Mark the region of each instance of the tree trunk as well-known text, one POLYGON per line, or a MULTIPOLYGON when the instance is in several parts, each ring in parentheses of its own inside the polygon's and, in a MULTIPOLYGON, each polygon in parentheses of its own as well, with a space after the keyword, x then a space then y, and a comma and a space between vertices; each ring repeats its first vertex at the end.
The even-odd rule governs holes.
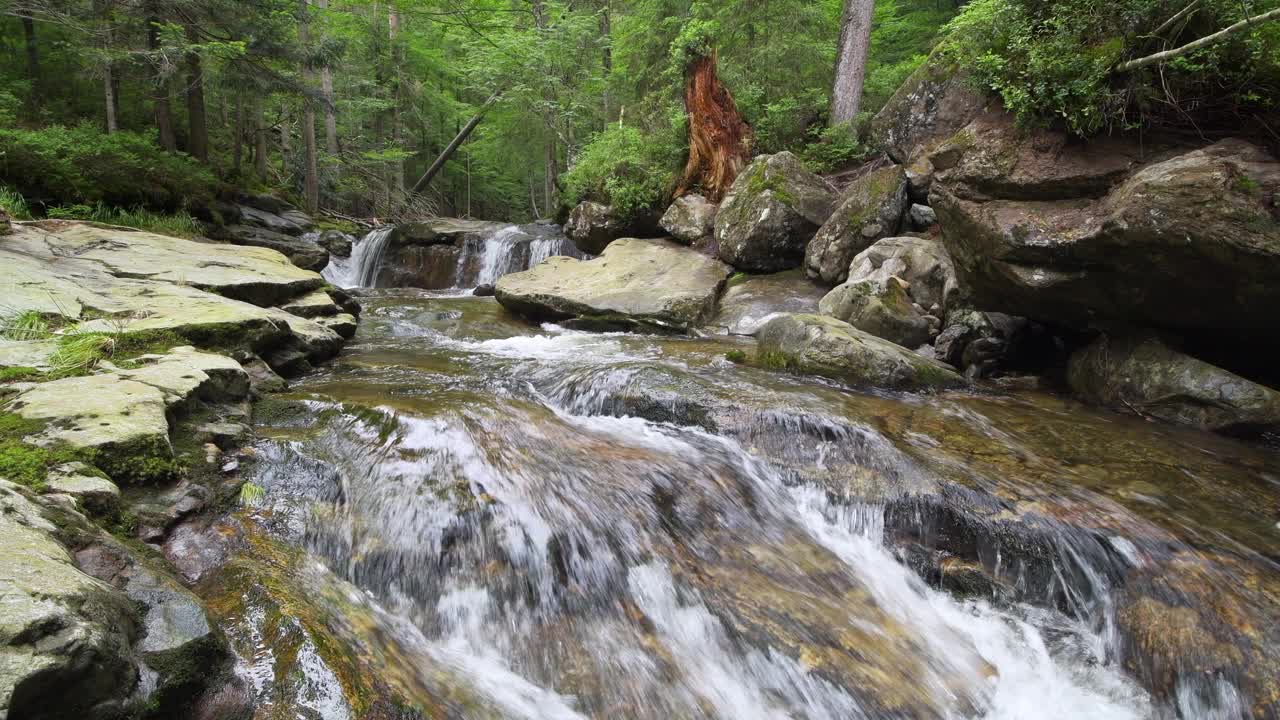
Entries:
POLYGON ((269 172, 268 161, 268 134, 269 130, 266 126, 264 106, 261 100, 255 100, 255 171, 259 178, 266 180, 269 172))
POLYGON ((290 169, 289 167, 291 148, 288 105, 283 104, 281 114, 280 137, 281 163, 281 175, 286 178, 290 177, 290 169))
POLYGON ((852 122, 859 112, 874 12, 874 0, 845 0, 842 18, 830 112, 830 126, 835 126, 852 122))
MULTIPOLYGON (((159 65, 153 60, 155 70, 152 75, 153 110, 154 120, 159 133, 160 146, 169 153, 177 152, 177 143, 173 123, 168 79, 164 77, 159 65)), ((147 21, 147 47, 150 52, 155 53, 159 50, 159 18, 152 14, 147 21)))
MULTIPOLYGON (((321 84, 324 102, 326 150, 329 155, 336 157, 339 153, 336 113, 336 106, 333 82, 333 72, 327 61, 321 69, 321 84)), ((328 0, 315 0, 316 7, 322 10, 328 9, 328 0)))
MULTIPOLYGON (((392 145, 397 149, 401 148, 402 138, 401 115, 402 89, 400 67, 402 59, 397 42, 400 18, 393 4, 388 11, 389 38, 391 45, 393 98, 391 113, 391 135, 392 145)), ((390 199, 393 204, 398 202, 403 198, 405 183, 405 170, 403 158, 391 161, 390 185, 390 199)))
POLYGON ((33 19, 24 16, 21 20, 25 43, 26 65, 27 76, 30 83, 30 89, 28 97, 28 106, 32 113, 40 106, 41 88, 38 44, 33 19))
POLYGON ((113 64, 110 58, 113 40, 112 34, 110 6, 102 0, 98 0, 95 4, 102 23, 102 39, 104 52, 107 56, 103 68, 103 82, 105 125, 107 134, 118 132, 118 114, 117 87, 115 80, 113 64))
POLYGON ((457 134, 450 143, 440 154, 424 174, 415 184, 411 190, 413 194, 421 193, 430 183, 449 159, 479 124, 488 110, 497 100, 499 96, 495 95, 490 97, 482 107, 457 134))
MULTIPOLYGON (((188 68, 187 87, 187 102, 189 127, 188 154, 207 164, 209 156, 208 130, 204 94, 204 81, 202 61, 198 53, 189 52, 186 59, 188 68)), ((187 40, 192 43, 198 42, 198 34, 194 25, 186 25, 187 40)))
POLYGON ((238 93, 234 101, 233 151, 233 169, 236 176, 239 176, 242 167, 243 153, 244 113, 243 114, 242 96, 238 93))
POLYGON ((611 21, 609 0, 604 0, 599 19, 600 23, 600 33, 603 44, 602 57, 602 67, 604 78, 604 89, 602 95, 603 125, 607 127, 609 123, 611 110, 609 83, 613 67, 611 36, 611 21))
MULTIPOLYGON (((319 185, 316 136, 315 128, 316 116, 314 105, 310 96, 303 96, 303 109, 302 132, 304 148, 305 174, 304 179, 304 201, 307 212, 316 213, 319 208, 319 185)), ((299 0, 299 41, 305 52, 310 42, 309 11, 308 0, 299 0)), ((304 61, 302 72, 305 88, 310 91, 314 81, 314 70, 304 61)))
POLYGON ((751 129, 741 117, 731 95, 718 78, 716 68, 716 56, 695 59, 686 68, 685 102, 689 128, 689 156, 682 179, 674 195, 680 196, 698 187, 711 202, 720 202, 750 157, 751 129))
POLYGON ((104 75, 103 79, 104 89, 106 132, 110 134, 118 131, 118 123, 116 111, 117 103, 116 105, 115 87, 112 68, 109 62, 104 68, 104 75))

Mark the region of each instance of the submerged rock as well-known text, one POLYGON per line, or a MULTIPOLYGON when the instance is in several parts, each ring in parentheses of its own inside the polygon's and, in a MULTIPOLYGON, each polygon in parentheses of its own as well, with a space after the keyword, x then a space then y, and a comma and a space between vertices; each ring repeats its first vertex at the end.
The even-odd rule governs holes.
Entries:
POLYGON ((763 272, 784 270, 800 266, 807 246, 817 230, 831 217, 834 201, 832 189, 823 179, 807 170, 795 156, 787 152, 757 158, 738 176, 721 206, 715 222, 715 238, 719 245, 720 259, 741 270, 763 272))
POLYGON ((862 331, 843 321, 823 315, 780 315, 767 323, 757 334, 761 362, 766 365, 836 379, 856 385, 911 390, 952 387, 964 385, 964 379, 947 366, 919 355, 893 343, 862 331))
POLYGON ((718 205, 710 202, 699 194, 689 194, 676 199, 667 210, 661 219, 660 224, 674 239, 685 244, 694 245, 713 234, 718 205))
POLYGON ((1172 349, 1155 336, 1103 337, 1073 355, 1069 365, 1068 376, 1071 387, 1082 398, 1111 408, 1213 431, 1227 432, 1268 431, 1280 428, 1280 393, 1172 349))
POLYGON ((828 220, 824 223, 807 247, 805 258, 805 268, 810 277, 831 285, 843 282, 848 276, 850 264, 857 255, 881 239, 898 234, 907 204, 906 176, 901 166, 892 165, 872 172, 854 181, 846 191, 828 220))
POLYGON ((720 300, 716 316, 708 322, 708 326, 733 335, 752 335, 766 322, 775 315, 781 313, 810 313, 818 311, 819 302, 825 293, 825 289, 809 280, 802 270, 797 269, 768 275, 737 275, 730 279, 720 300))
POLYGON ((530 270, 504 276, 496 283, 496 298, 507 309, 535 319, 557 320, 574 319, 580 324, 597 327, 647 327, 685 332, 710 317, 723 284, 731 269, 724 264, 670 241, 624 239, 612 242, 598 259, 583 261, 565 257, 552 257, 530 270))

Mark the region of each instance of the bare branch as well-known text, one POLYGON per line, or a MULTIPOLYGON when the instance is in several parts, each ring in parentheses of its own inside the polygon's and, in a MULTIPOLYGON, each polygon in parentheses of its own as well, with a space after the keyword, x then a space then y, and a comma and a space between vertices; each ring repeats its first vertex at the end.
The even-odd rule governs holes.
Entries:
POLYGON ((1186 7, 1171 17, 1154 30, 1152 31, 1151 35, 1158 36, 1177 22, 1195 10, 1199 5, 1202 0, 1193 0, 1186 7))
POLYGON ((1156 53, 1119 64, 1115 67, 1114 72, 1128 72, 1177 57, 1219 41, 1233 34, 1251 27, 1280 17, 1280 7, 1240 21, 1224 29, 1176 48, 1156 53))

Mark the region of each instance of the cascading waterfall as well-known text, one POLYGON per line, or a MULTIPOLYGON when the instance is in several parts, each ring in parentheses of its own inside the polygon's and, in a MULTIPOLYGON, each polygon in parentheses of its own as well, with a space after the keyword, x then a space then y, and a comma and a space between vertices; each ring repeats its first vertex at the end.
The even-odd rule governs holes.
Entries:
POLYGON ((462 257, 458 266, 458 279, 456 283, 458 287, 489 285, 493 284, 503 275, 527 268, 526 260, 530 239, 519 226, 511 225, 502 228, 490 235, 465 243, 462 257), (472 265, 471 255, 479 255, 473 282, 467 282, 464 275, 472 265))
MULTIPOLYGON (((746 370, 723 360, 723 345, 699 351, 701 341, 570 331, 550 324, 528 332, 502 319, 491 302, 478 299, 382 295, 369 299, 361 338, 333 372, 313 377, 297 389, 314 397, 283 441, 265 444, 254 481, 265 488, 263 516, 317 560, 376 620, 375 646, 394 641, 383 653, 434 693, 467 698, 468 717, 499 718, 978 718, 1001 720, 1151 719, 1166 711, 1120 669, 1125 659, 1115 632, 1115 577, 1148 553, 1123 538, 1049 531, 1053 546, 1039 568, 996 544, 996 568, 1010 567, 1018 595, 956 597, 924 582, 894 538, 904 524, 899 493, 926 493, 939 478, 914 455, 935 447, 926 414, 939 402, 946 422, 968 424, 1004 449, 1017 447, 989 418, 948 400, 852 396, 802 379, 746 370), (872 424, 902 411, 915 418, 906 446, 872 424), (865 420, 848 417, 850 401, 871 403, 865 420)), ((1181 676, 1168 705, 1179 717, 1236 720, 1248 705, 1231 677, 1181 676)), ((1082 495, 1070 498, 1071 507, 1117 508, 1082 495)), ((1135 538, 1157 532, 1129 515, 1135 538)))
POLYGON ((373 230, 353 246, 350 258, 341 258, 331 257, 329 265, 322 271, 322 276, 333 285, 343 288, 368 288, 376 286, 377 278, 394 226, 384 226, 373 230))

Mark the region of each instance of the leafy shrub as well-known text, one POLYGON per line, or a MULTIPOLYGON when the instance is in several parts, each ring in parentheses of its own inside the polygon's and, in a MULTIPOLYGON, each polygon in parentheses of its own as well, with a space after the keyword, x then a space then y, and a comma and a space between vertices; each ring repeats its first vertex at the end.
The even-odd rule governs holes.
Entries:
POLYGON ((586 145, 576 163, 563 177, 565 201, 570 204, 591 200, 610 205, 623 217, 631 217, 645 210, 655 208, 665 199, 674 178, 681 147, 667 139, 644 134, 636 128, 614 126, 598 134, 586 145))
POLYGON ((867 148, 859 140, 859 135, 855 127, 850 125, 842 125, 831 128, 820 128, 811 133, 811 141, 800 149, 799 155, 809 169, 815 172, 829 172, 849 166, 867 155, 867 148))
POLYGON ((40 130, 0 129, 0 181, 19 190, 29 199, 56 205, 93 205, 102 201, 110 205, 171 211, 203 204, 212 199, 218 183, 210 170, 185 156, 163 153, 150 135, 125 132, 105 134, 89 123, 71 127, 55 126, 40 130))
POLYGON ((1118 63, 1192 41, 1241 20, 1249 5, 1238 0, 1207 0, 1195 12, 1156 36, 1155 31, 1181 7, 1154 0, 1117 0, 1103 4, 1094 0, 973 0, 950 25, 946 52, 973 73, 975 80, 1001 97, 1006 107, 1025 123, 1061 121, 1074 133, 1085 136, 1107 129, 1166 122, 1200 124, 1220 118, 1238 128, 1240 113, 1275 108, 1280 92, 1280 33, 1275 22, 1246 31, 1164 63, 1124 74, 1113 70, 1118 63))

